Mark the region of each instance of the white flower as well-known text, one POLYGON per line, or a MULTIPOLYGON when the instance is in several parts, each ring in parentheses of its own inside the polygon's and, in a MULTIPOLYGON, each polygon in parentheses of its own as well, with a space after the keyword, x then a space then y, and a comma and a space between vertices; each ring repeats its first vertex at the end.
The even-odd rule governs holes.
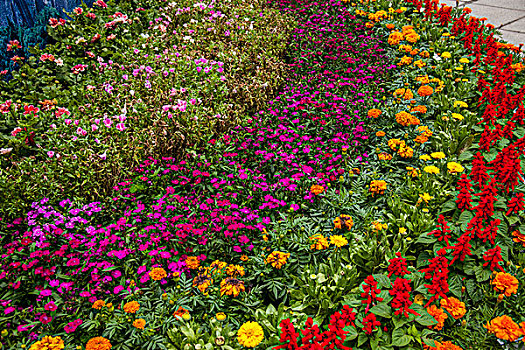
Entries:
POLYGON ((63 66, 63 60, 59 58, 55 60, 55 63, 59 66, 63 66))

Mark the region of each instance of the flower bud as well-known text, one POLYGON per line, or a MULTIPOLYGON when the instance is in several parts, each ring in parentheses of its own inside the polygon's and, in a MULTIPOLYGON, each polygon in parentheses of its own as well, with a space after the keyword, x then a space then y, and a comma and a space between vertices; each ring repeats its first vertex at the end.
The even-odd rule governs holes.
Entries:
POLYGON ((223 336, 219 336, 215 339, 215 343, 217 346, 221 346, 225 344, 225 338, 223 336))

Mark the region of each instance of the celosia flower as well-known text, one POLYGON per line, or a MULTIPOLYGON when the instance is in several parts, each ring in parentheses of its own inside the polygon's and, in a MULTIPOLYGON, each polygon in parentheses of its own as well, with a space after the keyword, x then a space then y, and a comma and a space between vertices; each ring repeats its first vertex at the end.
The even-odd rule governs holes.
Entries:
POLYGON ((256 322, 245 322, 239 329, 237 333, 237 339, 240 344, 245 347, 249 348, 253 348, 260 344, 264 337, 264 333, 262 327, 256 322))

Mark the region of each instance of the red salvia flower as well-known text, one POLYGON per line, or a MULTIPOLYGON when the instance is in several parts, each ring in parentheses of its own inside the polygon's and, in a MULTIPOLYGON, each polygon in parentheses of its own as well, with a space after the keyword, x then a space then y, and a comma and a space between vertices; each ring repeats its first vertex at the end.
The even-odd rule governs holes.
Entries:
POLYGON ((508 210, 506 214, 508 216, 513 213, 518 214, 520 210, 521 211, 525 209, 524 194, 522 193, 517 193, 514 197, 509 200, 507 206, 508 210))
POLYGON ((505 271, 499 263, 503 261, 501 254, 501 247, 497 246, 494 248, 490 249, 485 252, 483 258, 486 262, 482 265, 485 267, 490 264, 490 268, 493 272, 497 269, 498 269, 503 272, 505 271))
POLYGON ((370 313, 362 320, 363 327, 362 329, 364 330, 366 334, 370 335, 374 331, 376 327, 381 325, 381 323, 377 320, 375 315, 371 313, 370 313))
POLYGON ((361 293, 361 298, 363 298, 362 303, 367 305, 365 311, 366 314, 370 308, 372 303, 375 301, 382 302, 383 298, 377 296, 382 291, 377 288, 377 282, 371 274, 365 280, 363 284, 363 293, 361 293))
POLYGON ((402 277, 410 273, 407 269, 407 266, 406 259, 402 257, 400 252, 396 252, 396 258, 390 259, 389 262, 388 270, 389 272, 388 277, 391 277, 393 275, 402 277))
POLYGON ((430 305, 433 301, 438 299, 440 296, 446 299, 446 294, 449 290, 448 280, 449 268, 448 259, 445 257, 446 253, 446 249, 441 249, 437 252, 437 256, 429 260, 430 264, 428 268, 422 269, 421 270, 425 275, 425 279, 430 279, 432 283, 423 285, 427 288, 429 294, 434 294, 429 300, 426 306, 430 305))
POLYGON ((472 197, 471 192, 472 189, 471 182, 465 173, 463 173, 460 178, 458 182, 457 189, 459 189, 459 193, 456 202, 458 208, 462 211, 471 209, 471 201, 472 197))
POLYGON ((404 317, 408 318, 408 314, 412 314, 417 316, 421 315, 410 308, 412 301, 410 301, 410 293, 412 289, 410 285, 411 280, 409 280, 402 278, 397 278, 394 283, 392 290, 389 291, 389 294, 393 296, 394 298, 391 303, 393 309, 395 309, 394 314, 398 315, 402 313, 404 317))
POLYGON ((279 341, 283 344, 274 348, 275 350, 280 349, 295 350, 298 348, 297 339, 299 335, 295 330, 294 326, 289 319, 284 319, 280 322, 281 332, 280 339, 279 341))
POLYGON ((432 231, 426 235, 434 235, 434 237, 438 238, 438 241, 443 241, 443 239, 446 243, 448 247, 449 245, 449 238, 452 236, 447 234, 451 232, 447 222, 446 221, 443 215, 438 216, 438 224, 436 225, 437 229, 432 231))
POLYGON ((452 253, 453 259, 452 259, 450 264, 452 265, 456 260, 464 261, 464 260, 467 255, 471 255, 471 251, 470 248, 472 247, 470 243, 471 237, 466 233, 465 233, 461 236, 460 236, 458 240, 454 246, 452 246, 453 250, 452 253))

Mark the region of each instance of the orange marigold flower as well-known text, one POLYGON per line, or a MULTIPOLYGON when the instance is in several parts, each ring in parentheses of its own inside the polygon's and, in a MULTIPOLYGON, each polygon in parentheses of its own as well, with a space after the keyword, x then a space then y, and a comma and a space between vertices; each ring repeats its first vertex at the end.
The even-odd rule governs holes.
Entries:
POLYGON ((513 239, 514 242, 519 243, 521 243, 525 248, 525 235, 520 233, 520 232, 516 230, 512 234, 514 238, 513 239))
POLYGON ((103 337, 96 337, 91 339, 90 339, 86 345, 86 346, 85 350, 110 350, 112 346, 109 340, 103 337))
POLYGON ((320 234, 315 234, 315 235, 309 238, 309 239, 314 241, 314 243, 309 247, 313 250, 321 250, 325 249, 329 247, 329 244, 328 239, 320 234))
POLYGON ((456 345, 449 341, 442 342, 442 343, 435 341, 434 340, 436 347, 429 347, 429 350, 463 350, 462 348, 456 345))
POLYGON ((368 112, 368 116, 372 118, 378 118, 382 113, 382 111, 378 109, 370 109, 368 112))
POLYGON ((382 137, 386 135, 384 131, 377 131, 376 134, 377 137, 382 137))
POLYGON ((318 195, 324 192, 324 187, 319 185, 312 185, 310 191, 316 195, 318 195))
POLYGON ((512 318, 506 315, 495 318, 484 326, 489 333, 495 334, 496 337, 500 339, 505 340, 512 342, 518 339, 523 333, 519 326, 512 319, 512 318))
POLYGON ((136 313, 140 308, 140 304, 136 301, 132 301, 125 304, 123 310, 127 313, 136 313))
POLYGON ((496 291, 503 293, 508 297, 512 295, 517 293, 519 282, 515 277, 508 273, 502 272, 498 272, 495 277, 491 283, 496 291))
POLYGON ((188 256, 185 261, 186 262, 186 266, 190 269, 195 269, 199 268, 200 264, 200 262, 198 258, 194 256, 188 256))
POLYGON ((106 305, 105 301, 101 300, 97 300, 93 303, 92 308, 95 309, 99 310, 106 305))
POLYGON ((189 312, 188 310, 180 306, 179 307, 173 314, 173 317, 178 318, 176 317, 181 317, 182 319, 183 315, 184 315, 189 312))
POLYGON ((379 154, 378 155, 378 159, 381 160, 385 160, 387 161, 392 159, 393 157, 392 155, 388 153, 383 152, 379 154))
POLYGON ((153 268, 152 271, 150 271, 149 275, 153 280, 158 281, 162 279, 163 278, 167 277, 167 275, 166 271, 162 268, 153 268))
POLYGON ((432 327, 433 326, 429 326, 429 328, 432 328, 439 331, 443 328, 445 320, 449 317, 448 316, 443 310, 443 309, 439 308, 434 305, 431 305, 431 306, 427 308, 427 311, 438 323, 432 327))
POLYGON ((412 91, 409 89, 401 88, 394 90, 394 96, 397 97, 402 98, 406 100, 410 100, 414 98, 412 91))
POLYGON ((335 219, 334 220, 334 228, 341 229, 345 229, 349 231, 350 231, 354 224, 352 217, 350 215, 342 214, 335 219))
POLYGON ((413 154, 413 150, 411 147, 407 146, 403 147, 400 147, 398 151, 398 153, 401 157, 406 158, 412 158, 413 154))
POLYGON ((403 126, 407 126, 411 124, 411 121, 413 118, 414 117, 410 114, 404 111, 401 111, 395 115, 396 117, 396 122, 403 126))
POLYGON ((395 25, 391 23, 387 23, 389 24, 386 24, 386 28, 390 30, 394 29, 395 27, 395 25))
POLYGON ((230 276, 234 277, 239 276, 244 276, 245 274, 245 268, 239 265, 228 265, 228 266, 226 269, 226 273, 230 276))
POLYGON ((408 175, 412 177, 418 177, 422 174, 421 173, 419 168, 407 167, 406 166, 406 170, 408 170, 407 176, 408 175))
POLYGON ((440 303, 441 307, 451 314, 454 319, 458 319, 464 316, 466 312, 465 304, 456 298, 455 297, 451 297, 446 299, 441 299, 440 303))
POLYGON ((30 350, 60 350, 65 348, 64 342, 61 338, 60 336, 53 337, 51 336, 45 336, 39 341, 38 341, 32 345, 29 349, 30 350))
POLYGON ((388 141, 388 145, 393 151, 397 151, 398 148, 405 147, 406 145, 405 141, 398 139, 391 139, 388 141))
POLYGON ((220 282, 220 292, 221 296, 225 294, 230 296, 237 297, 240 293, 241 291, 245 291, 245 289, 244 282, 235 278, 231 277, 228 277, 220 282))
POLYGON ((137 319, 133 322, 133 326, 138 329, 144 330, 144 329, 146 322, 144 319, 137 319))
POLYGON ((290 253, 286 253, 278 251, 273 251, 265 260, 265 262, 270 264, 271 265, 275 268, 280 269, 285 265, 290 255, 290 253))
POLYGON ((422 97, 429 96, 433 93, 433 89, 432 87, 427 85, 422 85, 424 86, 419 87, 418 92, 417 90, 418 95, 422 97))
POLYGON ((373 180, 370 185, 370 189, 369 189, 372 194, 373 198, 375 194, 383 194, 387 187, 387 185, 386 181, 382 180, 373 180))
POLYGON ((393 31, 389 36, 388 39, 388 43, 393 46, 398 45, 400 41, 404 39, 404 38, 403 34, 397 31, 393 31))
POLYGON ((413 107, 411 110, 412 113, 417 112, 424 114, 427 112, 427 107, 423 105, 420 105, 413 107))
POLYGON ((205 272, 199 274, 194 278, 193 283, 192 285, 198 289, 203 293, 206 293, 207 289, 212 285, 214 281, 210 274, 209 274, 205 272))

